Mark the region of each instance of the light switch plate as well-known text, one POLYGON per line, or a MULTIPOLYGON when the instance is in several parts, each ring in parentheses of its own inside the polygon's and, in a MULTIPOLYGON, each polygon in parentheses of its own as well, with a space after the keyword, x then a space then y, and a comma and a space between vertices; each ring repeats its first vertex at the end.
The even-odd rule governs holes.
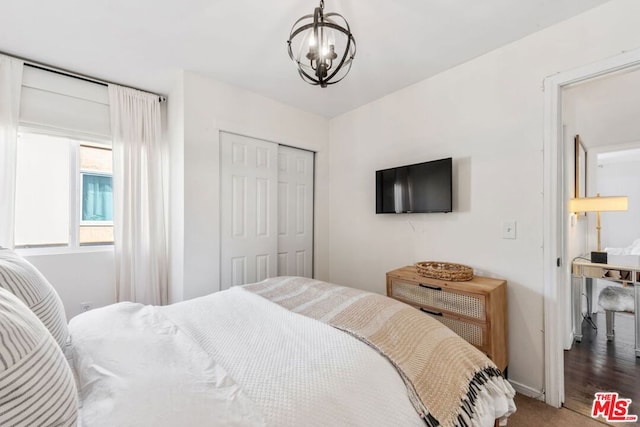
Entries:
POLYGON ((516 221, 503 221, 502 226, 502 238, 505 239, 516 239, 516 221))

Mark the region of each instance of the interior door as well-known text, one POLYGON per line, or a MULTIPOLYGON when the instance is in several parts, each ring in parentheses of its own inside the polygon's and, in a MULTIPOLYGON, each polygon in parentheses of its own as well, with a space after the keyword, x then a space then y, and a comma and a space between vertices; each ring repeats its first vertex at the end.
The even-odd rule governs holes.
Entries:
POLYGON ((232 286, 260 281, 277 275, 278 238, 277 234, 278 218, 278 164, 277 160, 278 145, 274 143, 229 133, 221 132, 220 136, 221 158, 220 196, 221 246, 221 289, 226 289, 232 286))
POLYGON ((314 153, 309 151, 285 146, 279 146, 278 153, 278 248, 277 271, 279 276, 302 276, 311 278, 313 274, 313 203, 314 181, 314 153))

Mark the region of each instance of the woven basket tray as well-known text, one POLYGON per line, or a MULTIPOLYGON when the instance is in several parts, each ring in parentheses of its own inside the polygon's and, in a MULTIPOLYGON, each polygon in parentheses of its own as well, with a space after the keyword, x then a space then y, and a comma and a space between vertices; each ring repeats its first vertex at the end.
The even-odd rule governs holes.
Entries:
POLYGON ((426 261, 424 262, 419 262, 415 264, 418 274, 430 278, 453 281, 467 281, 473 279, 473 268, 460 264, 441 262, 426 261))

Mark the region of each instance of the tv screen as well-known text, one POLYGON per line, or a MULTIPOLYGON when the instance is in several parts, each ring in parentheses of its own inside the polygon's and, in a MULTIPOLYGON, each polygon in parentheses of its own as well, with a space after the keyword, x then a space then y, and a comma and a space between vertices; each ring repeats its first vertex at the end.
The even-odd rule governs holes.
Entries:
POLYGON ((386 169, 376 171, 376 213, 417 213, 452 212, 452 157, 438 160, 386 169))

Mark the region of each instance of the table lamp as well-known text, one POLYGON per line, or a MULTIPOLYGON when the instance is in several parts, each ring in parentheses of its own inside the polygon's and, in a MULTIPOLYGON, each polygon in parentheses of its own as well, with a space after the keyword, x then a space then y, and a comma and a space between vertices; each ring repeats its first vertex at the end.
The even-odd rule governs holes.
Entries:
POLYGON ((601 212, 606 211, 624 211, 628 210, 628 200, 627 196, 614 196, 600 197, 599 192, 596 197, 575 198, 569 200, 569 211, 574 213, 583 212, 597 212, 597 218, 596 228, 597 232, 597 251, 591 251, 591 262, 598 263, 607 263, 607 254, 601 250, 601 212))

